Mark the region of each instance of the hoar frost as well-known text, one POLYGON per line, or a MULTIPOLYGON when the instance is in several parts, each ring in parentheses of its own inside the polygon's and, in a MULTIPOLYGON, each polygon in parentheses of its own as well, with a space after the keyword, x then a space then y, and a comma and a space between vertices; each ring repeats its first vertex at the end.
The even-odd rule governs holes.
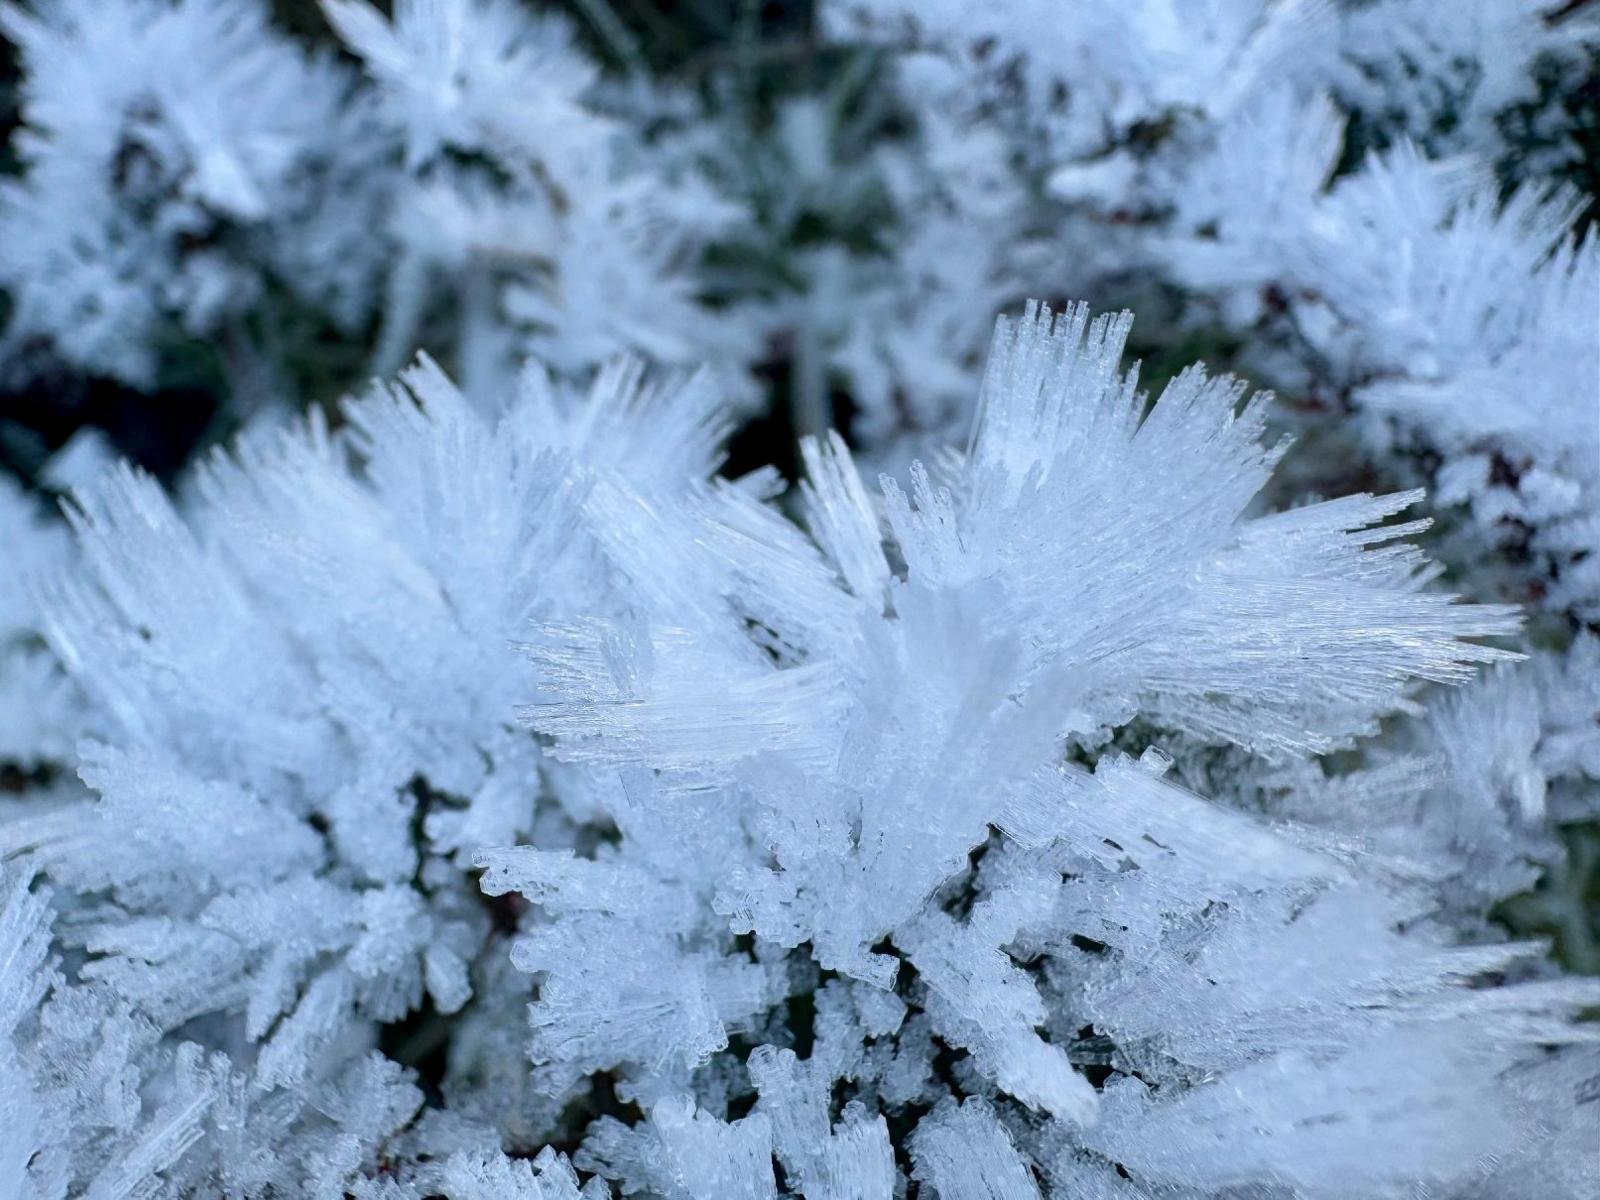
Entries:
POLYGON ((1579 1139, 1589 1112, 1554 1099, 1572 1063, 1593 1059, 1576 1016, 1596 989, 1539 971, 1540 946, 1460 938, 1427 919, 1438 881, 1407 866, 1458 845, 1455 828, 1365 846, 1332 805, 1315 822, 1244 815, 1172 782, 1157 744, 1136 759, 1104 744, 1136 718, 1182 747, 1212 746, 1275 771, 1373 729, 1423 678, 1454 683, 1509 653, 1475 639, 1514 632, 1515 614, 1438 594, 1398 515, 1416 496, 1352 497, 1256 517, 1248 509, 1282 450, 1262 444, 1262 401, 1194 367, 1150 402, 1120 363, 1130 321, 1074 309, 1000 322, 968 452, 869 492, 837 436, 807 443, 801 526, 773 505, 774 476, 714 477, 728 423, 706 376, 654 384, 623 363, 578 395, 533 369, 497 417, 482 416, 429 361, 348 406, 338 433, 318 421, 251 440, 206 467, 183 514, 149 481, 123 468, 75 501, 76 566, 44 585, 43 634, 92 707, 81 780, 14 808, 0 839, 20 865, 7 905, 10 1050, 24 1195, 116 1183, 176 1193, 556 1196, 765 1196, 894 1197, 908 1176, 944 1197, 1162 1189, 1201 1196, 1260 1182, 1312 1196, 1383 1192, 1412 1185, 1506 1187, 1553 1137, 1579 1139), (455 1029, 435 1104, 374 1047, 378 1029, 422 1008, 455 1029), (34 871, 54 880, 59 968, 41 959, 50 911, 24 885, 34 871))
POLYGON ((64 368, 157 394, 202 358, 226 384, 215 442, 171 487, 111 457, 88 429, 32 474, 66 514, 0 479, 0 1196, 596 1200, 1416 1197, 1589 1200, 1600 1185, 1600 987, 1508 929, 1550 931, 1567 966, 1600 972, 1591 907, 1600 793, 1600 250, 1571 177, 1585 149, 1550 85, 1593 68, 1600 8, 1516 0, 1085 0, 1077 5, 821 0, 793 43, 730 39, 667 74, 629 6, 582 0, 571 17, 513 0, 322 0, 332 50, 309 49, 254 0, 0 3, 22 66, 13 171, 0 184, 3 386, 42 386, 64 368), (1281 390, 1281 405, 1225 374, 1126 367, 1133 317, 1023 302, 1038 294, 1137 307, 1148 344, 1223 359, 1281 390), (800 437, 794 488, 771 466, 732 475, 730 441, 773 400, 800 437), (307 388, 329 342, 356 366, 307 388), (767 60, 805 64, 773 90, 767 60), (358 376, 382 382, 323 407, 358 376))

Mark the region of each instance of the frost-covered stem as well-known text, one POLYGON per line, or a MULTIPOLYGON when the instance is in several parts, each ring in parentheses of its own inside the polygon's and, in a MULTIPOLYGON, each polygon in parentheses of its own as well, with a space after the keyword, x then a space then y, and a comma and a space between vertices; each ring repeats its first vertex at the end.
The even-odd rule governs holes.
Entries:
POLYGON ((738 38, 741 45, 746 50, 752 49, 759 43, 762 20, 762 0, 744 0, 740 7, 738 18, 738 38))
POLYGON ((253 415, 273 403, 272 368, 242 323, 235 321, 223 327, 216 335, 216 350, 225 385, 208 421, 197 442, 199 448, 216 446, 229 438, 253 415))
POLYGON ((791 389, 792 417, 796 434, 800 437, 822 436, 831 426, 831 413, 827 394, 820 340, 814 323, 806 319, 796 331, 794 362, 791 389))
POLYGON ((1552 26, 1558 25, 1573 18, 1592 4, 1594 0, 1565 0, 1565 2, 1544 13, 1543 19, 1546 24, 1552 26))
POLYGON ((1508 902, 1506 907, 1517 922, 1528 927, 1553 931, 1559 939, 1560 948, 1570 968, 1582 974, 1600 974, 1600 943, 1591 924, 1588 911, 1590 884, 1600 866, 1600 841, 1590 837, 1578 837, 1569 846, 1567 861, 1553 868, 1549 877, 1549 890, 1526 894, 1508 902))
POLYGON ((734 64, 746 71, 755 66, 787 66, 804 63, 817 57, 826 46, 815 37, 801 36, 777 40, 770 40, 754 45, 741 43, 731 48, 724 46, 711 48, 693 58, 683 68, 684 73, 691 78, 699 78, 734 64))
POLYGON ((757 0, 745 0, 740 5, 737 13, 733 40, 738 71, 737 80, 746 104, 753 104, 756 97, 756 83, 755 78, 760 48, 761 6, 757 0))
POLYGON ((577 0, 578 5, 597 32, 620 61, 633 73, 642 75, 645 66, 637 41, 623 24, 607 0, 577 0))
POLYGON ((406 249, 386 282, 384 308, 378 340, 372 356, 369 373, 377 377, 388 377, 402 366, 414 347, 416 331, 420 322, 425 301, 427 269, 421 255, 412 250, 406 249))
POLYGON ((461 289, 461 308, 457 339, 457 361, 465 394, 481 405, 488 401, 497 376, 494 367, 497 345, 497 293, 492 269, 482 262, 468 265, 461 289))
POLYGON ((241 321, 229 322, 221 332, 218 343, 221 364, 227 381, 226 417, 241 422, 270 405, 274 400, 273 368, 241 321))

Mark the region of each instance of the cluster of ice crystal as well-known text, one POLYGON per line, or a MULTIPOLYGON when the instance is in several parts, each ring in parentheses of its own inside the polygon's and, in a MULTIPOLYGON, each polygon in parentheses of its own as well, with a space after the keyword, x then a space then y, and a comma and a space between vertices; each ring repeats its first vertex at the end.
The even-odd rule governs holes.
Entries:
POLYGON ((1091 6, 1077 19, 1053 19, 1051 4, 990 6, 837 0, 826 9, 841 37, 867 37, 939 66, 909 75, 908 91, 924 104, 984 94, 975 122, 1012 132, 1013 151, 1064 207, 1054 218, 1070 262, 1055 272, 1081 290, 1111 290, 1131 271, 1184 291, 1187 323, 1219 322, 1245 341, 1256 364, 1323 410, 1352 411, 1376 464, 1427 485, 1453 528, 1448 560, 1483 576, 1482 590, 1593 621, 1600 612, 1600 528, 1596 527, 1600 375, 1594 348, 1600 253, 1573 228, 1587 202, 1566 186, 1506 164, 1505 113, 1536 102, 1533 65, 1571 61, 1600 41, 1594 10, 1555 14, 1546 5, 1488 0, 1445 6, 1414 0, 1227 0, 1187 6, 1161 1, 1091 6), (1507 196, 1489 168, 1524 180, 1507 196), (1353 157, 1357 145, 1388 147, 1353 157))
POLYGON ((278 28, 262 0, 40 0, 0 9, 23 68, 14 173, 0 183, 0 285, 7 301, 2 386, 66 365, 158 392, 194 347, 220 364, 239 437, 165 485, 82 434, 31 475, 66 514, 0 475, 0 1196, 405 1200, 972 1200, 1419 1197, 1590 1200, 1600 1179, 1599 963, 1592 908, 1600 845, 1600 240, 1583 235, 1569 129, 1542 84, 1596 52, 1594 8, 1505 0, 1094 0, 1062 5, 823 0, 795 43, 728 42, 663 75, 651 17, 579 0, 574 17, 514 0, 322 0, 343 60, 278 28), (1227 374, 1127 367, 1133 318, 1022 301, 1026 295, 1139 298, 1158 350, 1195 342, 1285 388, 1286 410, 1227 374), (800 435, 794 488, 774 467, 722 474, 764 385, 800 435), (303 384, 327 346, 382 381, 333 407, 303 384), (1291 458, 1282 423, 1339 452, 1291 458), (804 64, 777 86, 767 58, 804 64))
MULTIPOLYGON (((656 386, 624 363, 579 396, 534 369, 497 416, 484 416, 427 360, 324 422, 263 434, 204 466, 181 513, 152 481, 122 467, 74 500, 75 559, 35 585, 44 636, 100 722, 75 756, 86 794, 64 786, 9 809, 0 836, 13 865, 1 959, 18 1118, 6 1124, 27 1187, 241 1195, 473 1196, 893 1197, 914 1181, 942 1196, 1213 1194, 1256 1183, 1319 1196, 1433 1185, 1513 1195, 1517 1163, 1583 1137, 1586 1111, 1561 1104, 1595 988, 1533 970, 1541 950, 1421 919, 1444 891, 1402 858, 1435 868, 1500 809, 1496 779, 1433 800, 1453 829, 1404 846, 1358 846, 1329 803, 1311 820, 1245 815, 1164 779, 1170 756, 1100 748, 1135 719, 1164 728, 1174 745, 1284 762, 1342 745, 1409 701, 1410 680, 1457 682, 1507 653, 1474 639, 1514 632, 1514 614, 1437 595, 1395 515, 1416 497, 1352 497, 1263 516, 1246 511, 1278 459, 1240 385, 1189 370, 1150 404, 1120 363, 1130 321, 1076 309, 1000 323, 968 452, 869 493, 837 436, 807 443, 802 529, 773 504, 775 477, 714 478, 730 417, 704 376, 656 386), (447 1062, 431 1102, 385 1049, 414 1062, 385 1030, 445 1029, 447 1062), (45 963, 50 908, 60 964, 45 963)), ((1520 731, 1465 696, 1437 724, 1444 745, 1520 731)), ((1582 727, 1565 744, 1517 745, 1533 770, 1568 776, 1595 766, 1582 727)), ((1545 802, 1532 776, 1512 782, 1525 810, 1545 802)))
POLYGON ((514 0, 407 0, 388 19, 363 0, 328 0, 328 20, 365 67, 367 78, 275 30, 259 0, 143 0, 111 9, 81 0, 45 0, 33 10, 8 4, 2 19, 25 64, 21 175, 0 191, 0 233, 8 247, 0 277, 15 306, 8 333, 16 353, 41 340, 74 366, 148 387, 160 381, 164 348, 182 339, 222 340, 237 387, 245 375, 270 400, 287 386, 258 327, 281 290, 350 339, 377 313, 373 369, 388 375, 409 357, 433 314, 451 310, 448 335, 471 391, 489 394, 510 382, 518 355, 534 349, 556 369, 584 371, 627 349, 673 364, 727 363, 732 383, 748 353, 746 330, 702 306, 692 268, 700 244, 739 215, 688 172, 650 160, 637 130, 594 107, 598 72, 559 15, 535 16, 514 0))
POLYGON ((369 108, 351 97, 353 78, 327 56, 310 54, 271 27, 263 7, 231 0, 138 0, 110 6, 81 0, 52 0, 31 10, 9 4, 0 10, 0 27, 28 66, 21 98, 25 124, 15 144, 24 172, 0 187, 0 279, 13 303, 7 345, 14 354, 31 339, 49 339, 64 358, 88 370, 144 384, 154 381, 161 342, 179 336, 214 337, 248 312, 268 289, 287 289, 347 329, 364 317, 381 252, 368 233, 380 198, 369 108))
POLYGON ((745 353, 740 332, 700 305, 694 279, 684 271, 701 241, 740 215, 688 172, 679 177, 651 167, 635 132, 591 105, 598 69, 574 45, 568 23, 554 15, 535 15, 513 0, 405 0, 388 21, 365 0, 327 0, 328 18, 377 84, 379 120, 397 136, 403 152, 392 198, 395 214, 390 232, 399 255, 388 278, 377 370, 397 368, 415 343, 416 325, 442 290, 457 310, 456 351, 473 394, 501 385, 518 347, 563 370, 591 369, 620 352, 635 351, 667 364, 737 363, 745 353))
POLYGON ((1509 544, 1534 564, 1502 591, 1544 588, 1553 604, 1593 613, 1596 533, 1578 514, 1594 455, 1572 438, 1571 397, 1593 391, 1592 357, 1572 352, 1595 278, 1593 250, 1557 249, 1575 212, 1568 196, 1544 200, 1544 179, 1578 152, 1536 84, 1536 68, 1570 71, 1600 42, 1592 9, 1552 14, 1534 0, 1203 0, 1081 4, 1065 19, 1048 2, 999 5, 826 0, 816 15, 825 50, 854 56, 836 79, 757 105, 742 74, 695 91, 652 79, 605 0, 576 5, 621 57, 625 78, 607 77, 566 16, 510 0, 406 0, 385 16, 365 0, 325 0, 327 22, 363 70, 310 51, 272 27, 261 0, 140 0, 105 18, 86 0, 41 0, 4 10, 24 68, 19 175, 0 192, 1 282, 12 302, 7 345, 24 369, 47 351, 78 368, 154 388, 173 375, 178 348, 215 340, 237 410, 294 397, 297 376, 331 337, 361 349, 341 356, 387 377, 423 345, 446 357, 466 394, 487 405, 509 389, 525 353, 580 379, 622 351, 685 368, 709 362, 731 393, 753 402, 752 367, 784 362, 798 429, 819 434, 842 393, 857 442, 899 465, 964 429, 992 316, 1034 295, 1117 295, 1161 286, 1182 289, 1187 321, 1205 313, 1257 341, 1272 372, 1297 389, 1333 393, 1400 436, 1408 459, 1451 466, 1436 482, 1442 504, 1470 504, 1484 535, 1461 546, 1487 572, 1509 544), (1503 214, 1480 178, 1493 163, 1529 182, 1503 214), (1544 168, 1506 142, 1516 112, 1551 145, 1544 168), (1538 423, 1559 428, 1564 455, 1523 444, 1538 423), (1506 387, 1537 370, 1534 401, 1506 387), (1366 146, 1392 146, 1388 157, 1360 166, 1366 146), (1286 305, 1295 353, 1281 355, 1286 305), (1440 410, 1458 414, 1434 445, 1440 410))

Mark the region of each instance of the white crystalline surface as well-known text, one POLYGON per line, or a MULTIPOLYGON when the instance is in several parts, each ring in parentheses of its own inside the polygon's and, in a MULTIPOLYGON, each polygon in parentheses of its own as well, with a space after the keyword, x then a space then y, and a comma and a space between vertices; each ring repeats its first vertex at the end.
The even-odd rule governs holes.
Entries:
POLYGON ((1600 941, 1600 247, 1590 207, 1600 4, 1547 0, 878 0, 672 5, 616 0, 0 0, 18 75, 0 187, 0 391, 82 427, 64 447, 0 411, 0 1091, 0 1199, 761 1200, 1593 1200, 1600 1195, 1600 941), (148 417, 177 387, 217 403, 205 450, 168 482, 115 462, 102 402, 148 417), (724 469, 756 443, 785 454, 796 432, 796 471, 724 469), (1141 318, 1036 305, 1033 296, 1084 296, 1141 318), (1198 357, 1277 387, 1283 403, 1196 366, 1198 357), (1125 359, 1150 345, 1150 394, 1125 359))
POLYGON ((729 418, 708 375, 653 382, 624 362, 578 393, 535 370, 488 416, 427 359, 326 421, 259 433, 207 464, 183 506, 127 467, 76 495, 71 549, 15 504, 17 540, 34 558, 12 636, 84 697, 78 776, 6 808, 0 847, 10 859, 0 920, 0 1176, 12 1196, 188 1195, 590 1200, 609 1195, 726 1198, 1154 1196, 1512 1196, 1536 1172, 1549 1196, 1581 1197, 1596 1144, 1593 1107, 1571 1102, 1600 1072, 1582 1012, 1600 993, 1541 967, 1543 946, 1496 939, 1481 913, 1529 881, 1520 860, 1555 861, 1542 820, 1579 803, 1600 762, 1581 711, 1599 711, 1590 673, 1538 660, 1434 702, 1415 744, 1336 779, 1307 763, 1416 708, 1419 683, 1459 684, 1501 659, 1517 615, 1443 595, 1403 520, 1416 495, 1357 496, 1261 516, 1251 507, 1282 452, 1263 441, 1264 400, 1194 367, 1150 399, 1121 361, 1131 319, 1036 307, 997 328, 967 452, 869 488, 837 435, 806 443, 798 522, 780 507, 775 473, 717 479, 729 418), (1177 779, 1230 781, 1235 795, 1210 799, 1177 779), (446 1058, 424 1090, 413 1068, 434 1052, 446 1058))

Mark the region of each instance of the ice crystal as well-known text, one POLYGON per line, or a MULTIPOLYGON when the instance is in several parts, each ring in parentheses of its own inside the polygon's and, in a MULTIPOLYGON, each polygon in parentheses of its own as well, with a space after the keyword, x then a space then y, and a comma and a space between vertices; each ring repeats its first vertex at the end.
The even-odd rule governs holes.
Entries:
POLYGON ((1490 0, 1085 0, 1075 5, 826 0, 791 27, 788 7, 531 5, 519 0, 324 0, 288 33, 258 0, 38 0, 0 8, 21 67, 11 173, 0 184, 1 388, 28 401, 0 415, 0 481, 0 1195, 398 1200, 809 1200, 1324 1197, 1588 1200, 1600 1175, 1593 892, 1600 819, 1600 249, 1574 178, 1585 135, 1577 77, 1598 46, 1593 6, 1490 0), (118 460, 141 439, 113 410, 216 384, 202 451, 169 479, 118 460))

